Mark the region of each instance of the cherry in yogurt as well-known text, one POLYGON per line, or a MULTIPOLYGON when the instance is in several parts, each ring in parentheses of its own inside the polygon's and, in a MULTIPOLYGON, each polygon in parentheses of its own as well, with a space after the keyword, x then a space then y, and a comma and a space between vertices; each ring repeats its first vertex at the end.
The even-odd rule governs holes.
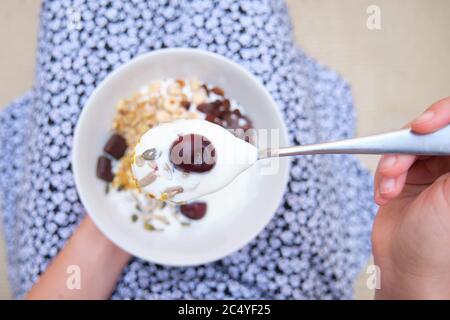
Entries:
POLYGON ((191 172, 200 173, 212 170, 216 163, 216 152, 212 143, 204 136, 196 134, 187 134, 179 137, 172 145, 170 149, 170 160, 174 167, 185 172, 191 172))
POLYGON ((180 210, 183 215, 192 220, 198 220, 202 219, 205 215, 207 210, 207 203, 203 202, 192 202, 194 203, 185 204, 180 206, 180 210))

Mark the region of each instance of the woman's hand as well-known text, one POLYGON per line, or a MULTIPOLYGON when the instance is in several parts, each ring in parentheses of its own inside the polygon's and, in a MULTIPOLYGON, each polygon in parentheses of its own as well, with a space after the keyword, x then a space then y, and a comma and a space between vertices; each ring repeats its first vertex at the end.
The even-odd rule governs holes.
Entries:
MULTIPOLYGON (((422 157, 406 155, 385 155, 380 160, 375 177, 375 200, 380 206, 375 222, 372 236, 375 264, 380 267, 381 287, 376 296, 382 299, 398 299, 407 298, 416 299, 450 298, 450 157, 422 157)), ((424 134, 433 132, 450 124, 450 98, 446 98, 432 105, 418 118, 410 124, 413 131, 424 134)))
POLYGON ((131 258, 130 254, 124 251, 115 245, 100 232, 87 214, 65 246, 52 261, 47 269, 24 298, 28 299, 105 299, 110 296, 125 266, 131 258), (74 286, 70 285, 71 281, 70 277, 78 277, 79 285, 74 286))

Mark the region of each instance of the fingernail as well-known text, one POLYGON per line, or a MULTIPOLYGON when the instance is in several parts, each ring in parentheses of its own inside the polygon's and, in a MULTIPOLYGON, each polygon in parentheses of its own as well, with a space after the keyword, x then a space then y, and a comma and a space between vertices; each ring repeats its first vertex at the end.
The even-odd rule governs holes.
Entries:
POLYGON ((429 110, 429 111, 424 112, 423 114, 413 121, 413 122, 417 124, 417 123, 421 123, 426 122, 430 120, 434 117, 434 112, 429 110))
POLYGON ((380 197, 380 195, 378 191, 379 190, 374 190, 374 199, 376 203, 380 197))
POLYGON ((380 192, 381 194, 385 194, 390 192, 394 189, 395 185, 395 178, 383 178, 380 184, 380 192))
POLYGON ((382 197, 378 192, 375 197, 375 202, 380 206, 382 206, 386 204, 387 203, 386 199, 382 197))
POLYGON ((397 161, 397 156, 395 155, 387 155, 383 157, 381 161, 381 167, 385 168, 392 167, 394 166, 397 161))

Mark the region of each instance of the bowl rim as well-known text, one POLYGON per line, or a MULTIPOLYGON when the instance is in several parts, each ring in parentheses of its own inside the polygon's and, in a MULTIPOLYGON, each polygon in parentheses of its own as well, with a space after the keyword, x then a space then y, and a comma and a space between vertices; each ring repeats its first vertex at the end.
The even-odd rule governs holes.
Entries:
POLYGON ((116 77, 132 65, 155 56, 174 53, 196 55, 216 59, 231 68, 235 69, 250 79, 268 102, 271 106, 272 111, 276 117, 277 122, 281 124, 280 131, 280 138, 288 144, 288 132, 281 112, 277 104, 259 79, 249 71, 239 64, 224 56, 208 51, 201 49, 178 47, 180 48, 168 48, 160 49, 138 55, 120 66, 108 74, 95 88, 86 101, 79 115, 73 135, 73 142, 71 156, 71 166, 77 192, 79 198, 83 206, 85 213, 91 218, 98 229, 111 241, 120 248, 134 256, 150 262, 173 267, 179 267, 196 266, 205 264, 220 260, 241 249, 255 238, 256 238, 273 218, 282 201, 287 189, 291 165, 291 161, 286 161, 283 175, 284 185, 283 189, 271 216, 266 222, 261 224, 259 228, 255 228, 253 232, 248 233, 242 237, 241 245, 230 249, 218 256, 210 257, 201 261, 192 261, 185 263, 170 263, 156 259, 150 259, 133 248, 134 247, 121 242, 102 224, 101 220, 97 215, 90 212, 88 206, 86 199, 85 191, 82 187, 81 177, 79 176, 80 170, 76 156, 80 147, 80 143, 79 139, 82 123, 84 123, 88 114, 87 110, 95 96, 100 92, 104 90, 111 79, 116 77))

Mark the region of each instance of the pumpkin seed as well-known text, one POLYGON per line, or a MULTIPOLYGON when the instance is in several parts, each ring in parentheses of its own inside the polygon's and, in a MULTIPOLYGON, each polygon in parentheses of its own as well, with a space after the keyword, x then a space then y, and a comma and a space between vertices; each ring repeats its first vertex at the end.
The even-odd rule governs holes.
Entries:
POLYGON ((154 231, 156 228, 151 224, 147 222, 145 223, 144 224, 144 228, 149 231, 154 231))
POLYGON ((148 222, 145 222, 144 224, 144 228, 148 231, 162 231, 164 230, 155 227, 155 226, 148 222))
POLYGON ((157 157, 157 150, 154 148, 150 148, 152 149, 148 149, 142 154, 142 158, 149 161, 151 160, 155 160, 157 157))

